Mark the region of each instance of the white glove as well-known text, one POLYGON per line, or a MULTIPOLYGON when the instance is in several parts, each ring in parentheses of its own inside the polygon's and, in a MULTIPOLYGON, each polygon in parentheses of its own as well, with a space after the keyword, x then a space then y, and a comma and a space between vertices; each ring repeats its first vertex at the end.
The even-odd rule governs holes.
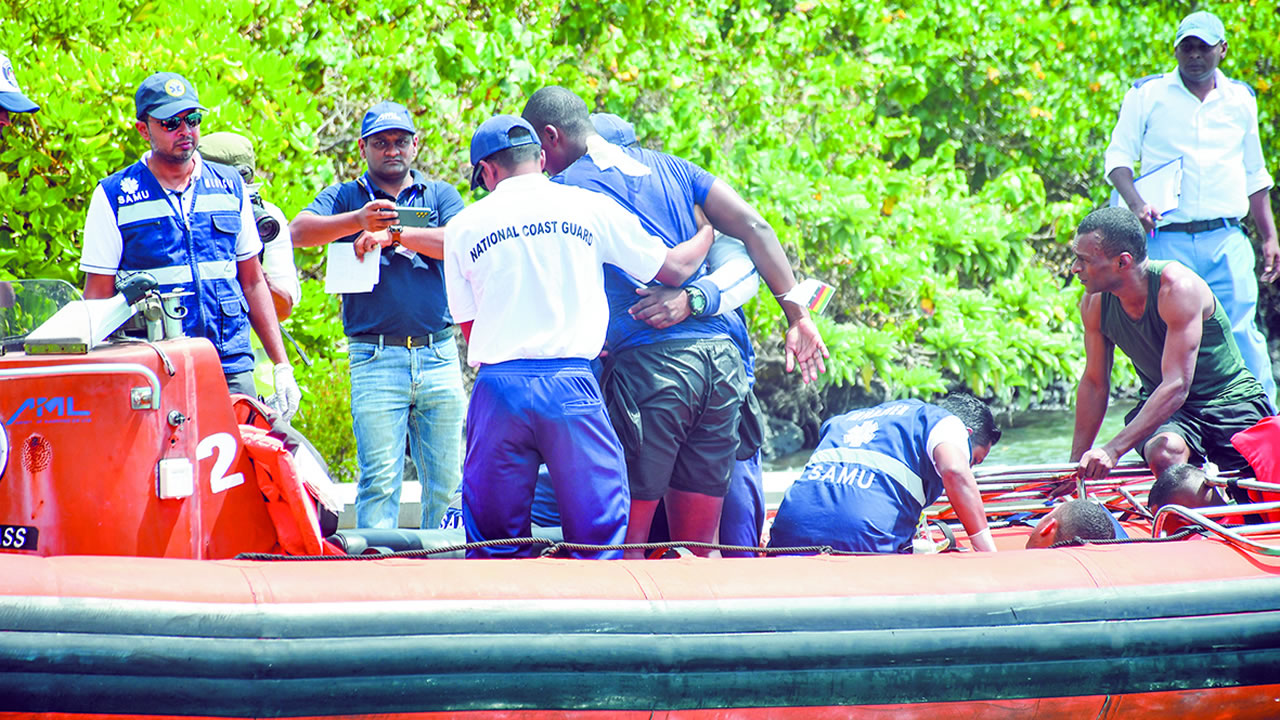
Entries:
POLYGON ((299 408, 301 396, 301 391, 295 379, 292 366, 288 363, 279 363, 273 367, 273 377, 275 392, 267 401, 273 408, 277 410, 286 422, 290 421, 299 408))

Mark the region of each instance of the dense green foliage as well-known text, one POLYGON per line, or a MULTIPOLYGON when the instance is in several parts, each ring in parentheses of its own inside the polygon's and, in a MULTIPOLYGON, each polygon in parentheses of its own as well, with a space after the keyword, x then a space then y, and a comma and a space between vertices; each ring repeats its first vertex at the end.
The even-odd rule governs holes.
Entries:
MULTIPOLYGON (((1172 68, 1172 34, 1178 18, 1201 4, 1047 0, 953 0, 885 1, 678 0, 659 6, 640 0, 465 3, 398 0, 194 0, 176 6, 147 0, 6 0, 0 35, 26 89, 45 109, 7 132, 0 155, 0 276, 76 277, 83 211, 96 181, 138 156, 145 147, 132 127, 132 92, 148 72, 173 69, 189 77, 210 109, 204 130, 236 130, 254 137, 269 197, 292 215, 322 187, 359 170, 354 144, 361 112, 378 99, 397 99, 415 111, 421 131, 420 167, 465 189, 470 130, 493 112, 519 112, 529 92, 555 82, 581 93, 590 105, 634 120, 643 143, 699 162, 752 200, 776 229, 799 274, 823 277, 840 290, 824 324, 834 354, 823 387, 856 386, 877 395, 930 394, 958 384, 1006 401, 1027 402, 1052 385, 1072 381, 1082 352, 1074 307, 1079 289, 1062 290, 1073 223, 1106 198, 1100 159, 1122 95, 1133 79, 1172 68)), ((1258 88, 1265 155, 1280 165, 1280 19, 1273 0, 1212 4, 1226 23, 1231 50, 1223 70, 1258 88)), ((322 294, 318 252, 298 253, 307 276, 304 301, 286 326, 321 363, 302 376, 313 403, 303 421, 316 433, 346 423, 339 399, 345 376, 336 299, 322 294)), ((767 359, 777 358, 782 318, 764 290, 748 308, 755 339, 767 359)))

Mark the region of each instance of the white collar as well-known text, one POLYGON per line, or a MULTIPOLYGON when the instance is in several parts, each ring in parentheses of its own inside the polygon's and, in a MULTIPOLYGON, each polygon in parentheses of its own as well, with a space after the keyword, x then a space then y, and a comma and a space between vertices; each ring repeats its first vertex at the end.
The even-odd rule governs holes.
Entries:
POLYGON ((633 158, 620 147, 610 143, 601 136, 593 134, 586 139, 587 154, 600 170, 605 170, 615 167, 624 174, 637 177, 649 175, 651 171, 648 167, 633 158))

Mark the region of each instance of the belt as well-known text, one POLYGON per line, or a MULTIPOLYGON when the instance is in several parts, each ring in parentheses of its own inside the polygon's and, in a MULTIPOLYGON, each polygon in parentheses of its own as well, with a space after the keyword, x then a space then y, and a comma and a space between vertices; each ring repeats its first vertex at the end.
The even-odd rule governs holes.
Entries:
POLYGON ((373 334, 361 334, 349 336, 349 341, 353 342, 375 344, 383 346, 391 346, 411 348, 420 347, 428 347, 453 337, 456 331, 455 326, 450 326, 434 334, 419 336, 412 336, 373 334))
POLYGON ((1236 218, 1218 218, 1210 220, 1195 221, 1186 223, 1172 223, 1159 227, 1158 230, 1164 232, 1180 232, 1190 234, 1200 233, 1240 225, 1240 220, 1236 218))

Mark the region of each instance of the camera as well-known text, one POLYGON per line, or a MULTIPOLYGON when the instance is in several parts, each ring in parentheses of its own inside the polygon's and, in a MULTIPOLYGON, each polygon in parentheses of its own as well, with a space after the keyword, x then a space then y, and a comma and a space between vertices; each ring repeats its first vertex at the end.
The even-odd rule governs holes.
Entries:
POLYGON ((260 239, 264 244, 276 239, 280 232, 281 228, 277 219, 269 214, 259 193, 254 192, 249 196, 255 222, 260 239))

